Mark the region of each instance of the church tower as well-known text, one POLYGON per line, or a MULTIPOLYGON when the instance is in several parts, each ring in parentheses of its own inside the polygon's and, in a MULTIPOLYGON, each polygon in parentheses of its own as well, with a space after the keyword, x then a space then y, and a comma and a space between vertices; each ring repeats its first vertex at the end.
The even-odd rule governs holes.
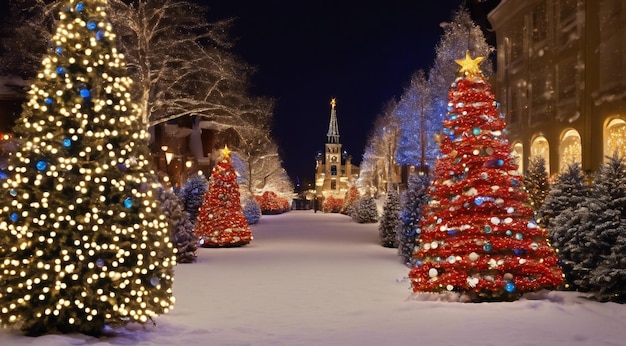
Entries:
POLYGON ((341 165, 341 150, 342 146, 339 141, 339 133, 336 112, 336 99, 333 98, 331 101, 331 113, 329 127, 327 135, 327 142, 325 146, 325 161, 327 164, 327 173, 332 171, 336 176, 337 170, 337 165, 341 165))
POLYGON ((315 176, 316 194, 319 198, 325 198, 332 196, 335 198, 343 198, 347 190, 354 182, 358 178, 359 170, 357 166, 352 165, 350 156, 344 157, 340 140, 336 109, 336 99, 332 99, 330 103, 331 107, 330 119, 324 155, 319 155, 316 159, 316 172, 315 176))

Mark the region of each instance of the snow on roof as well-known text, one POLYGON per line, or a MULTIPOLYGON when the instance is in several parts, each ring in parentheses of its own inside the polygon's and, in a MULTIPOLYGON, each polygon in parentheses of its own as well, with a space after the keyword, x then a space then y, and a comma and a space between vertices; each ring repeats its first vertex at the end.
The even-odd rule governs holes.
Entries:
POLYGON ((20 96, 20 90, 24 88, 28 83, 20 77, 14 76, 0 76, 0 97, 15 96, 20 96))

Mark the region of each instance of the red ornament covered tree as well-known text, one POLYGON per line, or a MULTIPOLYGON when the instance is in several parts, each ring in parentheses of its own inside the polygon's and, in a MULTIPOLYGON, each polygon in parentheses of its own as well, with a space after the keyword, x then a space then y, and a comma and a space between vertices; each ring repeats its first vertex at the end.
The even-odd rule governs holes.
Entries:
POLYGON ((231 162, 230 151, 225 147, 222 158, 213 169, 211 175, 204 202, 200 208, 195 228, 195 232, 199 238, 200 246, 205 247, 233 247, 246 245, 253 239, 251 231, 243 213, 240 201, 239 188, 235 171, 231 162))
POLYGON ((456 80, 449 93, 449 106, 440 141, 441 156, 436 162, 433 180, 428 191, 430 199, 423 209, 424 218, 420 221, 418 244, 413 256, 417 262, 409 274, 414 292, 457 292, 472 301, 506 301, 518 299, 523 293, 555 288, 562 283, 562 273, 557 264, 556 252, 547 241, 547 232, 536 225, 531 208, 527 204, 527 194, 522 187, 522 178, 517 170, 517 164, 505 134, 505 123, 499 112, 491 87, 482 74, 478 66, 482 58, 471 59, 468 51, 464 60, 457 60, 464 75, 456 80))

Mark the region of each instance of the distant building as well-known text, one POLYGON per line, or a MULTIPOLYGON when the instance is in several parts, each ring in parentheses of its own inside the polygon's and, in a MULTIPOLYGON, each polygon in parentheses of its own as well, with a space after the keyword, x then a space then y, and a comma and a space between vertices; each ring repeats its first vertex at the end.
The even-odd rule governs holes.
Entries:
POLYGON ((497 45, 497 80, 495 89, 497 100, 502 103, 501 110, 506 116, 508 137, 515 151, 520 157, 520 170, 525 170, 531 157, 544 156, 549 174, 555 174, 574 161, 580 162, 585 171, 596 171, 606 155, 612 155, 616 150, 626 156, 626 33, 626 7, 624 0, 533 0, 521 1, 503 0, 487 17, 496 33, 497 45))
POLYGON ((324 154, 316 156, 315 193, 318 198, 325 198, 331 196, 338 198, 343 198, 349 187, 351 187, 359 176, 359 167, 351 163, 351 157, 342 151, 342 145, 339 140, 339 134, 336 110, 336 101, 332 98, 331 105, 331 112, 329 128, 327 135, 327 141, 324 154))

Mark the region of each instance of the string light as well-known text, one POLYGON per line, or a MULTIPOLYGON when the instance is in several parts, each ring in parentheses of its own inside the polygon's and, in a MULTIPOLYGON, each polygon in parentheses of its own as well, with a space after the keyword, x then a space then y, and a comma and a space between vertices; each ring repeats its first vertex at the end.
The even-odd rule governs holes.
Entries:
POLYGON ((138 119, 139 108, 133 104, 129 91, 133 83, 126 75, 124 57, 114 47, 115 36, 104 12, 105 0, 66 0, 52 43, 51 53, 42 59, 42 68, 28 93, 27 111, 17 122, 17 132, 23 139, 23 146, 10 158, 9 177, 2 181, 0 192, 10 196, 0 207, 0 222, 6 241, 0 248, 0 282, 0 325, 19 324, 24 331, 33 334, 62 331, 100 332, 106 323, 146 322, 155 316, 170 311, 175 301, 172 292, 172 268, 176 263, 175 252, 165 223, 155 213, 159 210, 152 189, 156 178, 151 170, 146 139, 150 136, 138 119), (97 87, 107 92, 93 92, 97 87))

